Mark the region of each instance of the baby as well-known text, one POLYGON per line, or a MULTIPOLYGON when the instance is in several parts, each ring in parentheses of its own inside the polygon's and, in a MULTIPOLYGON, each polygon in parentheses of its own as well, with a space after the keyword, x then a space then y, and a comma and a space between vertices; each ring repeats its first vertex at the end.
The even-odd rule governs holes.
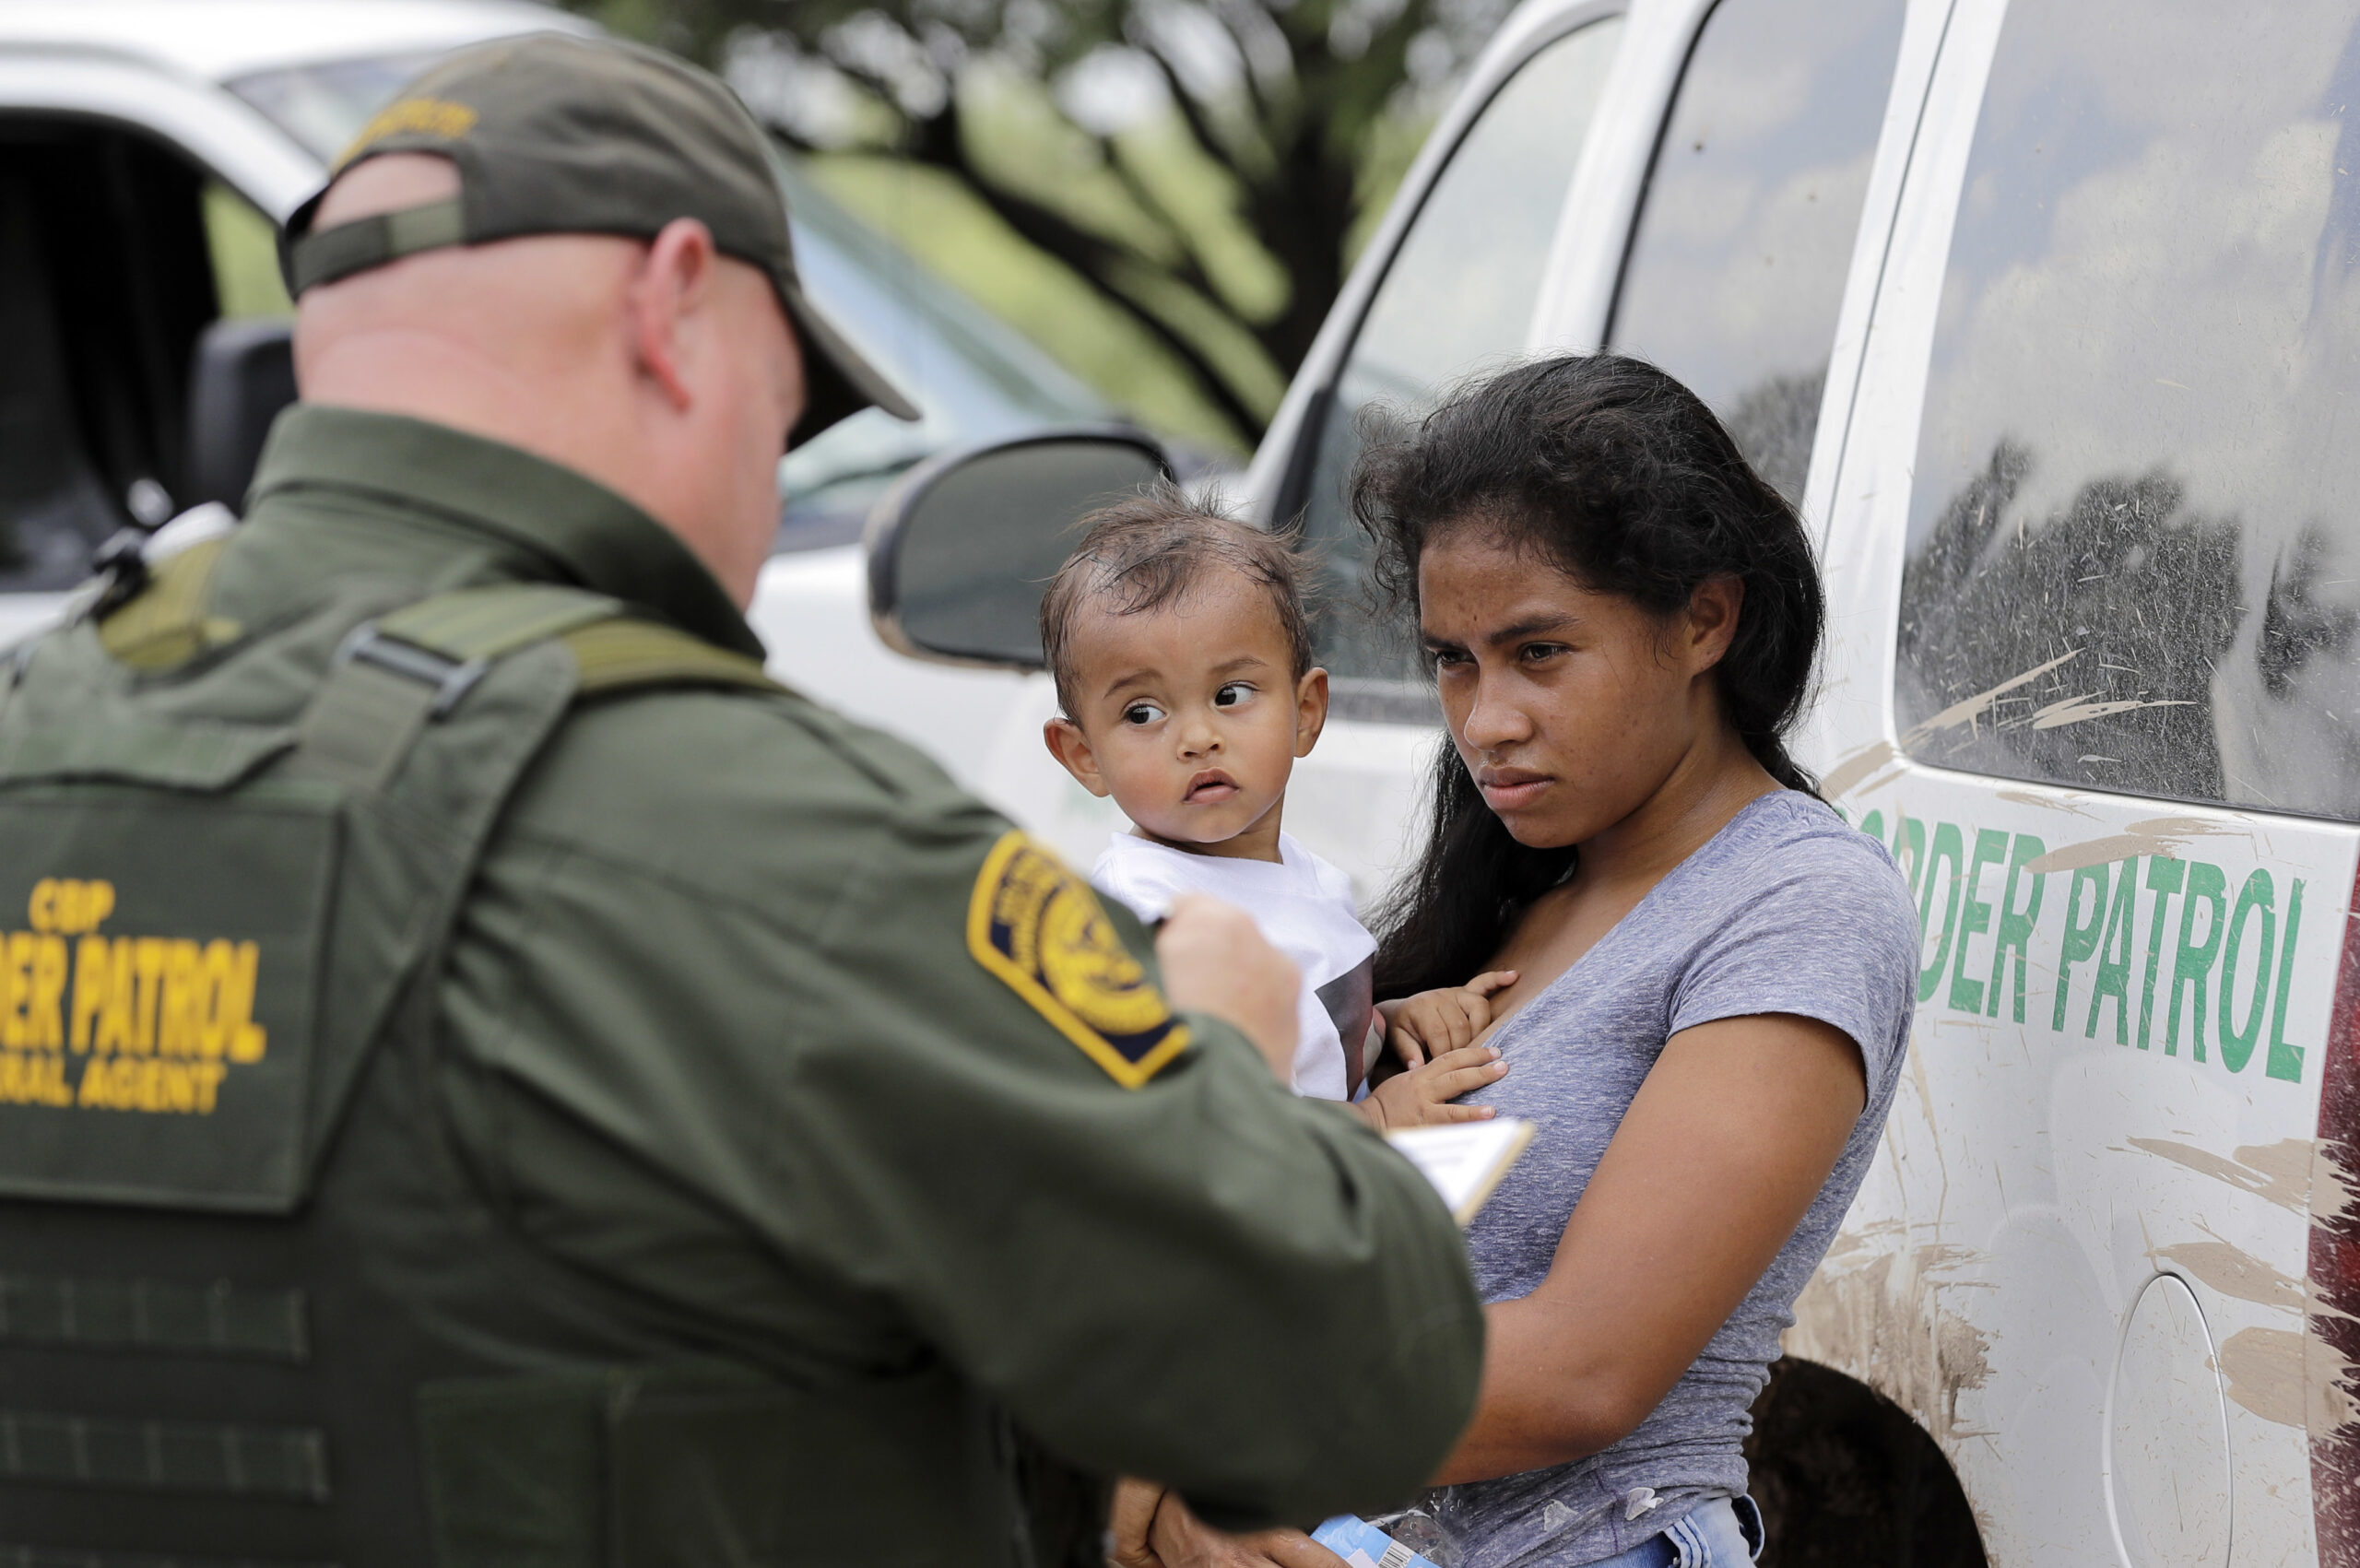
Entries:
POLYGON ((1313 666, 1299 557, 1279 539, 1162 487, 1085 517, 1083 541, 1053 579, 1041 605, 1043 643, 1062 711, 1044 727, 1047 749, 1087 791, 1115 799, 1132 824, 1095 862, 1092 881, 1152 923, 1184 892, 1206 892, 1250 911, 1267 939, 1299 964, 1304 982, 1292 1087, 1306 1096, 1350 1102, 1378 1128, 1489 1117, 1491 1111, 1447 1102, 1506 1072, 1495 1051, 1471 1043, 1491 1020, 1490 995, 1516 978, 1505 973, 1372 1008, 1374 938, 1357 918, 1348 877, 1280 831, 1281 810, 1292 761, 1316 745, 1328 713, 1328 672, 1313 666), (1369 1088, 1380 1038, 1389 1038, 1408 1068, 1369 1088))

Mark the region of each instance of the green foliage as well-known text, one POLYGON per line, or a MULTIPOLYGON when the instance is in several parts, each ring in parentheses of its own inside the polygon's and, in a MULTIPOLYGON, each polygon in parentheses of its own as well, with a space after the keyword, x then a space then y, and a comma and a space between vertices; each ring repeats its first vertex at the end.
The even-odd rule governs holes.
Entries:
POLYGON ((203 191, 202 210, 220 314, 231 318, 290 315, 293 312, 278 269, 276 226, 241 196, 218 183, 208 182, 203 191))
POLYGON ((1507 0, 567 0, 607 26, 714 64, 782 135, 805 150, 830 189, 1114 398, 1172 433, 1241 451, 1257 438, 1428 127, 1444 86, 1507 0))

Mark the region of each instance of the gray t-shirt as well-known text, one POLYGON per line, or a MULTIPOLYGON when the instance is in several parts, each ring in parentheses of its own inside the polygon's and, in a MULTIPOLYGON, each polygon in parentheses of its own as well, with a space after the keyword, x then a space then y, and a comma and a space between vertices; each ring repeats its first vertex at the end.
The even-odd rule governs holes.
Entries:
POLYGON ((1705 1500, 1747 1490, 1741 1444, 1796 1297, 1821 1260, 1875 1152, 1903 1061, 1915 999, 1918 931, 1906 884, 1883 848, 1808 796, 1781 790, 1755 800, 1658 884, 1583 958, 1506 1023, 1493 1039, 1513 1069, 1501 1082, 1465 1098, 1538 1123, 1535 1143, 1469 1229, 1469 1248, 1485 1301, 1524 1297, 1542 1283, 1570 1215, 1639 1087, 1672 1033, 1717 1020, 1776 1011, 1830 1022, 1858 1043, 1866 1067, 1867 1104, 1825 1185, 1764 1275, 1660 1404, 1633 1432, 1607 1451, 1576 1463, 1443 1490, 1430 1504, 1466 1549, 1465 1568, 1568 1568, 1611 1557, 1662 1531, 1705 1500))

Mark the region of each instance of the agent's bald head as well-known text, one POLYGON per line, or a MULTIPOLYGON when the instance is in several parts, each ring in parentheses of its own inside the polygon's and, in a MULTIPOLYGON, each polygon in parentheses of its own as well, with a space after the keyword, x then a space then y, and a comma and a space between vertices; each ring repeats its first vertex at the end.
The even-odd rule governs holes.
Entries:
MULTIPOLYGON (((703 223, 678 218, 648 242, 603 235, 551 234, 430 250, 304 291, 298 311, 294 348, 299 385, 306 401, 410 415, 510 443, 587 475, 631 500, 680 536, 741 606, 748 604, 777 524, 776 460, 807 395, 798 347, 769 280, 761 270, 718 253, 703 223)), ((324 195, 312 231, 457 196, 459 175, 443 158, 392 152, 357 163, 324 195)))

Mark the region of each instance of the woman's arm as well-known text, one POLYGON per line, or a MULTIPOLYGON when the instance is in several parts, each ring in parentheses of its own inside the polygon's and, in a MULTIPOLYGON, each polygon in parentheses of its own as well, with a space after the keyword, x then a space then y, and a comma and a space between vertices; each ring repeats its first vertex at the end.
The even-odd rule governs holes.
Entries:
POLYGON ((1860 1049, 1835 1026, 1796 1015, 1770 1014, 1716 1020, 1673 1035, 1634 1098, 1570 1219, 1547 1278, 1529 1296, 1493 1304, 1478 1413, 1435 1480, 1439 1483, 1486 1479, 1571 1461, 1602 1450, 1630 1432, 1655 1409, 1774 1260, 1827 1180, 1867 1100, 1860 1049))

